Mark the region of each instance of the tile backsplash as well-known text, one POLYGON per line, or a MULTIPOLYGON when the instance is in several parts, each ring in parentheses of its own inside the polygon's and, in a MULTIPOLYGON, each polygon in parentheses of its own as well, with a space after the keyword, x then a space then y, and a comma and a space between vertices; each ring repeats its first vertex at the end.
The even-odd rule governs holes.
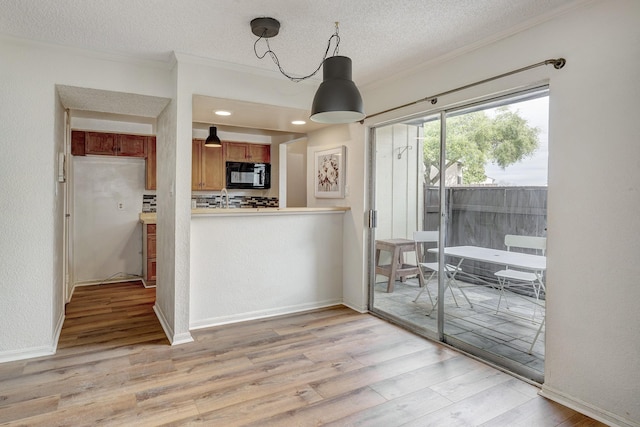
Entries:
MULTIPOLYGON (((241 196, 229 195, 229 207, 234 208, 246 208, 269 207, 278 207, 278 199, 277 197, 241 196)), ((200 195, 192 197, 192 201, 195 200, 195 206, 198 208, 213 208, 218 207, 221 199, 220 195, 200 195)), ((143 201, 142 212, 156 212, 156 195, 143 195, 143 201)))
POLYGON ((142 213, 143 212, 156 212, 156 195, 143 195, 142 213))

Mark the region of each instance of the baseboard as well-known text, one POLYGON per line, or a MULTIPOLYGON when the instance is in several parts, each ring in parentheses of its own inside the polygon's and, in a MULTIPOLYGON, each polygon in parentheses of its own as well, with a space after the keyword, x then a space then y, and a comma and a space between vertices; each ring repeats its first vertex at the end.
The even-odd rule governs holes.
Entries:
POLYGON ((154 281, 150 283, 154 283, 152 285, 148 284, 147 281, 144 280, 144 278, 139 279, 142 281, 144 287, 147 288, 156 288, 156 286, 155 281, 154 281))
POLYGON ((50 356, 55 354, 55 348, 51 346, 42 346, 38 347, 34 347, 26 349, 6 351, 0 352, 0 363, 11 362, 21 360, 28 359, 45 356, 50 356))
POLYGON ((193 342, 193 338, 190 333, 175 334, 172 328, 166 319, 162 311, 157 304, 154 304, 153 309, 164 331, 172 346, 177 345, 193 342))
POLYGON ((127 282, 131 282, 140 281, 144 283, 143 276, 125 276, 123 277, 116 277, 111 279, 101 280, 94 280, 81 282, 77 282, 72 285, 72 290, 71 295, 77 286, 87 286, 107 284, 127 282))
POLYGON ((65 319, 65 309, 64 307, 60 316, 54 333, 52 349, 54 353, 55 354, 63 326, 65 319))
POLYGON ((317 309, 330 307, 343 304, 341 300, 329 300, 291 306, 242 313, 234 315, 204 319, 190 323, 190 329, 192 330, 241 322, 252 320, 256 320, 313 310, 317 309))
POLYGON ((572 409, 590 417, 596 420, 611 426, 622 427, 640 427, 640 424, 634 421, 626 419, 617 415, 596 407, 588 403, 572 397, 560 391, 554 389, 545 385, 543 385, 539 393, 542 396, 572 409))
POLYGON ((369 311, 367 307, 361 308, 351 305, 345 302, 342 302, 341 304, 357 312, 362 313, 368 313, 368 311, 369 311))

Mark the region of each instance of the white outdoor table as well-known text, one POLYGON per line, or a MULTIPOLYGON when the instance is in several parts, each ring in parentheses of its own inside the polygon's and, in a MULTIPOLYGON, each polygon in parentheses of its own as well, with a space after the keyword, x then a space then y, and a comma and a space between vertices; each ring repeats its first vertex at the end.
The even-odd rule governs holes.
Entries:
MULTIPOLYGON (((496 264, 534 272, 541 287, 545 288, 542 278, 541 273, 546 270, 546 256, 522 253, 481 247, 473 246, 453 246, 444 248, 445 256, 459 258, 454 275, 460 270, 461 266, 465 259, 496 264)), ((531 352, 545 322, 546 315, 544 316, 529 351, 531 352)), ((432 248, 427 251, 438 254, 438 248, 432 248)))

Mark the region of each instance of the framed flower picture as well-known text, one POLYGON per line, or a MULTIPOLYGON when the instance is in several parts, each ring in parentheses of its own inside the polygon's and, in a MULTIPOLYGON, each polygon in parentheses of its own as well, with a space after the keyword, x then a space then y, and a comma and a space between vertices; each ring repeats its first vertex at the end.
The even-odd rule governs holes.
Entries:
POLYGON ((315 197, 320 198, 345 198, 345 185, 346 171, 345 167, 346 161, 346 146, 341 146, 336 148, 319 151, 314 152, 315 182, 315 197))

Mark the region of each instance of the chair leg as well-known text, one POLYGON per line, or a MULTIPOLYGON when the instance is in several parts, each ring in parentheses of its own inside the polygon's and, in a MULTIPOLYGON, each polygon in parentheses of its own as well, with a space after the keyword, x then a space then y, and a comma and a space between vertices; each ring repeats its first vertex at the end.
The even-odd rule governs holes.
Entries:
MULTIPOLYGON (((451 279, 448 279, 447 282, 447 287, 450 291, 452 295, 454 302, 457 308, 461 307, 458 305, 457 300, 453 291, 453 287, 451 285, 451 279)), ((446 292, 446 289, 445 290, 446 292)))
POLYGON ((547 316, 543 317, 543 318, 539 328, 538 329, 533 341, 528 352, 528 354, 532 354, 532 351, 535 344, 538 338, 545 323, 546 317, 547 316))
POLYGON ((498 314, 500 305, 501 304, 501 300, 504 295, 505 302, 507 309, 509 309, 507 296, 504 292, 504 288, 506 281, 504 278, 498 278, 498 281, 500 293, 499 300, 497 305, 496 314, 498 314))
POLYGON ((429 277, 425 282, 422 288, 416 297, 413 301, 413 302, 417 302, 417 301, 422 294, 426 290, 427 293, 431 303, 433 307, 434 304, 433 299, 429 289, 428 288, 428 284, 434 276, 435 272, 432 272, 432 273, 429 277))
MULTIPOLYGON (((460 291, 467 302, 470 306, 472 309, 473 307, 473 305, 462 288, 459 286, 455 280, 456 279, 451 278, 450 280, 453 282, 454 282, 456 288, 460 291)), ((453 291, 452 292, 453 294, 453 291)), ((454 299, 455 301, 455 298, 454 299)))

